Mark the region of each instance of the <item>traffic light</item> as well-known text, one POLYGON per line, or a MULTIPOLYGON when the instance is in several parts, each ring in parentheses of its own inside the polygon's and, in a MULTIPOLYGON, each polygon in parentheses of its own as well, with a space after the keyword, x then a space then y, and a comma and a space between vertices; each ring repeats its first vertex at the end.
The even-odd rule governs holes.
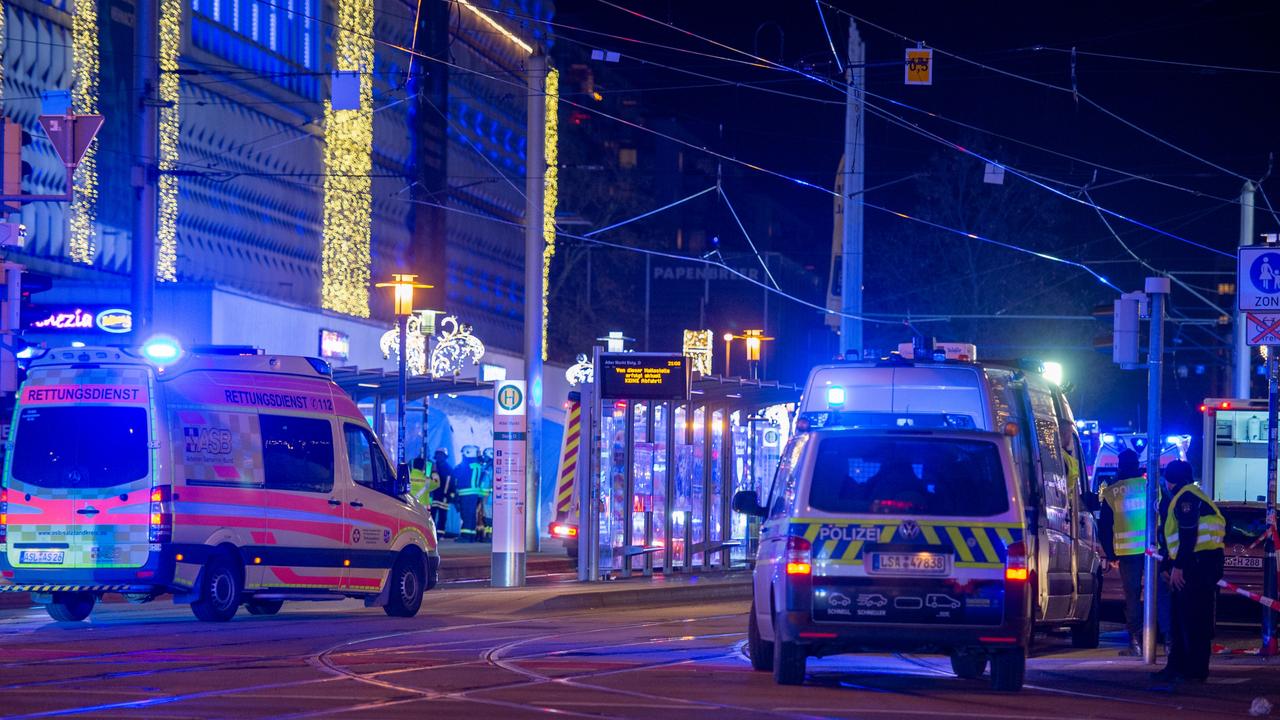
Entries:
POLYGON ((1124 367, 1136 366, 1140 361, 1139 353, 1142 340, 1142 327, 1140 319, 1146 316, 1146 296, 1142 293, 1126 293, 1118 299, 1095 306, 1092 314, 1106 325, 1094 339, 1095 350, 1111 354, 1113 362, 1124 367))
MULTIPOLYGON (((22 148, 31 143, 31 136, 20 123, 4 117, 0 130, 0 191, 5 195, 19 195, 22 191, 22 179, 31 172, 31 165, 22 161, 22 148)), ((5 202, 4 208, 11 211, 20 210, 20 202, 5 202)))

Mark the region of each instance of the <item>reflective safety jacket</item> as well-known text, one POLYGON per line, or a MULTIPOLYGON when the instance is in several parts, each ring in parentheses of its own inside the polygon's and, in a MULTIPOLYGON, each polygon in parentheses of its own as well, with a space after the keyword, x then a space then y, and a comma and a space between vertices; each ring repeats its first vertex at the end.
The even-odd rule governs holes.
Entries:
POLYGON ((1145 477, 1138 476, 1119 481, 1102 489, 1100 495, 1105 506, 1103 514, 1101 531, 1104 546, 1110 557, 1120 557, 1143 554, 1146 546, 1147 481, 1145 477))
POLYGON ((1225 519, 1218 507, 1194 484, 1187 484, 1176 492, 1170 504, 1164 527, 1164 533, 1170 558, 1176 567, 1185 567, 1192 553, 1225 549, 1225 519), (1180 555, 1183 543, 1189 543, 1191 536, 1195 538, 1193 552, 1180 555))
POLYGON ((432 475, 428 475, 429 471, 413 469, 410 472, 411 495, 423 505, 430 506, 431 502, 431 494, 439 484, 438 476, 432 475))

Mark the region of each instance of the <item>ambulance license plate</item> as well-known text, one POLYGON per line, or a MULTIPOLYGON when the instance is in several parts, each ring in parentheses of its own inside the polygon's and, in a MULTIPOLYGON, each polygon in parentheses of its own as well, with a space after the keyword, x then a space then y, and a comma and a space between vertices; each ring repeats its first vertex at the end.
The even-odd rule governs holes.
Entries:
POLYGON ((1263 557, 1241 556, 1227 556, 1224 561, 1224 566, 1227 567, 1253 569, 1261 569, 1263 566, 1263 557))
POLYGON ((65 550, 21 550, 19 561, 24 564, 63 564, 65 550))
POLYGON ((876 574, 917 575, 949 575, 949 567, 948 556, 936 553, 871 553, 871 559, 870 572, 876 574))

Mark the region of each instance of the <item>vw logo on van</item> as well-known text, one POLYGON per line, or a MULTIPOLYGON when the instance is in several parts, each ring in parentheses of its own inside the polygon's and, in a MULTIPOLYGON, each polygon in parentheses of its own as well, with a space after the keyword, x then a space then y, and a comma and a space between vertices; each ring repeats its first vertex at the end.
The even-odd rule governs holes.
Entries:
POLYGON ((909 539, 913 539, 919 535, 920 529, 918 523, 914 520, 908 519, 903 521, 899 529, 899 533, 904 537, 909 539))

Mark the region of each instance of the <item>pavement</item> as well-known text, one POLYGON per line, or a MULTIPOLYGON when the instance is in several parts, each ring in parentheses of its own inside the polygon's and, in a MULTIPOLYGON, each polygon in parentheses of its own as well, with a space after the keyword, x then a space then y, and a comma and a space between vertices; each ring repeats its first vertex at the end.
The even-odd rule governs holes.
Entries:
MULTIPOLYGON (((768 673, 753 672, 744 654, 747 599, 691 599, 672 589, 741 586, 741 578, 691 576, 678 582, 637 579, 587 586, 556 583, 519 589, 493 589, 453 583, 431 592, 418 618, 390 618, 357 602, 290 603, 274 618, 242 614, 225 624, 196 623, 186 608, 161 601, 146 605, 104 604, 84 623, 52 623, 40 610, 0 611, 0 717, 245 718, 534 718, 548 715, 600 718, 894 718, 951 717, 1030 720, 1084 717, 1132 719, 1136 715, 1203 720, 1245 717, 1255 697, 1280 703, 1280 675, 1271 661, 1255 657, 1218 656, 1209 683, 1173 688, 1155 685, 1146 678, 1152 667, 1115 655, 1123 639, 1118 625, 1108 624, 1101 649, 1072 650, 1065 635, 1038 638, 1022 693, 996 693, 985 680, 955 679, 945 657, 909 654, 850 655, 810 660, 804 687, 780 687, 768 673), (556 607, 557 597, 608 594, 598 607, 556 607)), ((1250 640, 1254 631, 1227 629, 1228 640, 1250 640)))

